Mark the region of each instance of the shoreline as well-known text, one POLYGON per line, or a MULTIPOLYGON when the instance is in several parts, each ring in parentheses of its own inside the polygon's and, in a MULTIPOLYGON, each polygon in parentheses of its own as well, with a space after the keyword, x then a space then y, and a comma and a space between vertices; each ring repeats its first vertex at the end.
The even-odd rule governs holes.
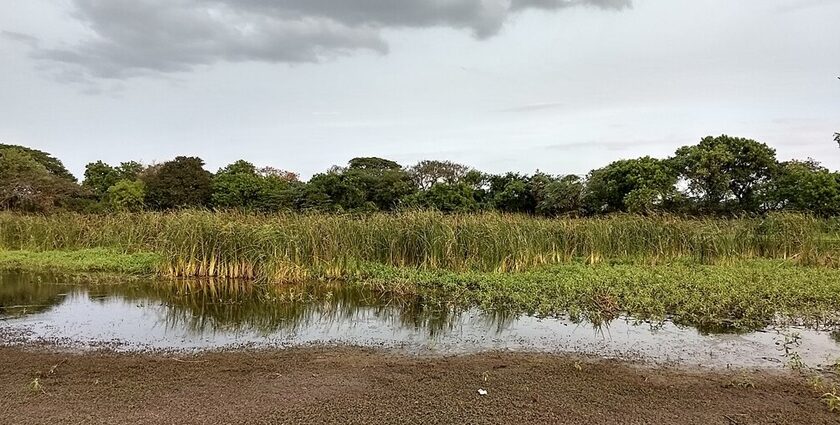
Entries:
POLYGON ((284 350, 222 352, 172 356, 154 354, 99 352, 83 354, 57 353, 49 350, 2 347, 0 351, 0 421, 7 423, 218 423, 271 423, 286 422, 357 423, 397 422, 404 423, 538 423, 578 424, 663 423, 700 424, 718 423, 759 424, 835 424, 838 416, 827 409, 805 379, 791 372, 719 371, 686 370, 668 367, 640 367, 638 362, 585 358, 580 356, 498 352, 431 358, 403 355, 374 349, 309 347, 284 350), (478 389, 489 392, 479 396, 478 389))
MULTIPOLYGON (((332 275, 312 271, 314 281, 337 281, 362 286, 393 297, 421 297, 427 305, 451 305, 508 311, 540 316, 567 315, 574 320, 586 320, 596 324, 626 314, 641 320, 660 321, 670 317, 677 323, 704 329, 718 329, 732 331, 751 331, 782 321, 804 321, 806 325, 834 326, 840 323, 840 268, 799 265, 782 260, 744 260, 730 264, 704 265, 683 261, 662 262, 654 264, 628 262, 589 264, 574 262, 539 267, 517 272, 489 272, 434 270, 366 264, 357 273, 332 275)), ((104 249, 88 249, 71 251, 0 251, 0 271, 20 271, 26 273, 53 273, 72 281, 112 282, 116 280, 168 279, 159 273, 161 256, 145 252, 128 254, 104 249)), ((270 294, 289 285, 227 279, 236 283, 235 292, 241 294, 243 282, 253 282, 243 286, 270 294)), ((177 278, 182 282, 197 282, 185 289, 192 294, 201 293, 201 278, 177 278)), ((225 279, 217 279, 213 291, 225 291, 225 279)))

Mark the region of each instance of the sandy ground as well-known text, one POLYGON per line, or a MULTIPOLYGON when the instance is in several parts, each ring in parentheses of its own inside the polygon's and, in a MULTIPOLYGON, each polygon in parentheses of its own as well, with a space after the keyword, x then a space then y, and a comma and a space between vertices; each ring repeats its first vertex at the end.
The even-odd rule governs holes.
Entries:
POLYGON ((840 414, 830 413, 803 379, 788 373, 685 370, 647 366, 626 362, 546 355, 497 353, 441 358, 412 357, 389 352, 347 348, 306 348, 283 351, 245 351, 183 355, 94 353, 82 354, 57 353, 41 348, 0 348, 0 424, 77 423, 81 424, 150 423, 159 424, 273 423, 513 424, 520 423, 587 424, 840 424, 840 414), (39 389, 30 385, 38 377, 39 389), (487 390, 488 395, 479 395, 479 389, 487 390))

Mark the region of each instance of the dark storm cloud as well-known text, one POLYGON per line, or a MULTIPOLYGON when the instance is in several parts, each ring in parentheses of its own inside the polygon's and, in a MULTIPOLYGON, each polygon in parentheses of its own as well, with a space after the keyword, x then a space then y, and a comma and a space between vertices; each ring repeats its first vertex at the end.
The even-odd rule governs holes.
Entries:
POLYGON ((444 27, 469 30, 477 37, 484 38, 496 34, 513 13, 527 9, 553 10, 577 6, 590 6, 606 9, 622 9, 630 6, 630 0, 74 0, 73 16, 92 31, 92 36, 71 46, 46 47, 33 41, 26 42, 33 47, 33 57, 70 66, 81 77, 120 78, 139 74, 182 71, 222 61, 231 62, 249 61, 272 62, 316 62, 325 58, 366 50, 385 54, 389 48, 381 33, 382 29, 444 27))

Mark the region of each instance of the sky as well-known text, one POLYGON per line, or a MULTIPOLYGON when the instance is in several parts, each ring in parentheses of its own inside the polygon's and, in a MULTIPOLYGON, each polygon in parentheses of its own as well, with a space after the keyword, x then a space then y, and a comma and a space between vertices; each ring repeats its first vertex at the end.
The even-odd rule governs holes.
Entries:
POLYGON ((200 156, 212 172, 238 159, 300 173, 303 179, 359 156, 380 156, 408 165, 424 159, 448 159, 490 172, 581 174, 619 159, 643 156, 668 157, 679 147, 697 143, 703 136, 725 134, 758 140, 776 148, 780 160, 814 158, 833 170, 840 169, 840 150, 831 137, 840 127, 840 0, 16 0, 0 0, 0 143, 20 144, 54 153, 79 177, 86 163, 100 159, 113 164, 129 160, 159 163, 179 155, 200 156))

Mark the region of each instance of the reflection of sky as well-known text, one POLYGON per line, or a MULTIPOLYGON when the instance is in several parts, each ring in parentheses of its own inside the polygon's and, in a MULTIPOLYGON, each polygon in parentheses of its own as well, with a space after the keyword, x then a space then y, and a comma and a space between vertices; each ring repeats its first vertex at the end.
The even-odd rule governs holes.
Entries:
MULTIPOLYGON (((83 347, 87 345, 112 344, 119 350, 154 349, 199 349, 232 347, 246 345, 261 347, 285 347, 328 343, 372 347, 397 348, 413 353, 452 354, 491 350, 558 352, 671 362, 689 365, 775 367, 784 363, 776 342, 782 338, 776 331, 758 332, 741 335, 702 335, 692 328, 682 328, 668 322, 656 327, 619 319, 600 329, 556 318, 496 316, 473 310, 443 314, 423 312, 399 303, 377 304, 354 304, 351 297, 332 303, 314 302, 282 307, 239 311, 231 316, 235 321, 225 323, 219 319, 224 316, 217 311, 211 316, 201 314, 201 308, 187 308, 152 297, 111 295, 93 296, 82 289, 69 294, 57 305, 45 311, 0 322, 2 328, 31 331, 29 339, 83 347)), ((838 346, 829 333, 799 329, 803 341, 797 350, 807 364, 827 364, 833 362, 838 346)))

